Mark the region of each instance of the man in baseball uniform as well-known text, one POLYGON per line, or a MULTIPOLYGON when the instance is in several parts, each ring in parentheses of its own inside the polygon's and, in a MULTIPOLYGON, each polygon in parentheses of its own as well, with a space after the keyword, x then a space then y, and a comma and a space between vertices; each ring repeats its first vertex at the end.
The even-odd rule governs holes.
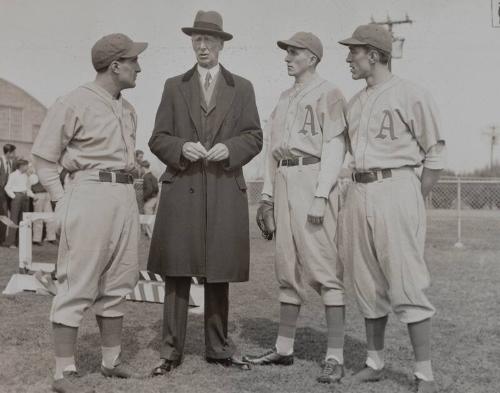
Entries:
MULTIPOLYGON (((310 285, 322 298, 325 308, 328 331, 328 346, 323 371, 318 380, 322 382, 339 382, 343 375, 344 303, 343 268, 337 255, 336 238, 338 207, 338 194, 333 192, 345 155, 345 134, 346 124, 344 115, 345 101, 342 93, 338 88, 318 75, 316 68, 323 55, 322 42, 312 33, 298 32, 290 40, 278 41, 278 46, 287 52, 285 59, 289 75, 295 78, 294 86, 282 93, 278 103, 269 120, 270 134, 261 206, 273 206, 276 223, 276 246, 275 267, 280 289, 280 324, 275 348, 261 356, 248 358, 252 363, 263 365, 275 364, 288 365, 293 364, 293 350, 296 325, 301 305, 306 299, 306 284, 310 285)), ((260 207, 258 215, 263 213, 260 207)))
POLYGON ((61 234, 57 267, 57 293, 53 301, 50 316, 53 328, 56 362, 53 390, 57 392, 85 392, 90 391, 75 383, 76 370, 74 356, 77 332, 85 310, 90 307, 94 309, 101 334, 102 346, 101 374, 108 377, 129 378, 133 375, 120 361, 124 298, 136 285, 138 278, 138 250, 139 220, 137 203, 130 171, 134 169, 134 155, 137 119, 135 109, 121 95, 122 90, 135 87, 137 74, 141 71, 137 56, 146 49, 148 43, 139 43, 122 34, 110 34, 98 40, 92 48, 92 62, 97 74, 95 81, 85 84, 58 100, 50 109, 35 141, 32 152, 36 169, 41 183, 56 203, 55 219, 61 234), (64 192, 58 173, 58 163, 71 174, 64 192))
POLYGON ((437 392, 437 387, 433 380, 430 357, 431 318, 436 311, 423 292, 431 280, 424 258, 426 219, 424 200, 438 179, 445 163, 445 143, 441 132, 436 105, 428 93, 411 82, 401 79, 391 73, 389 67, 392 48, 392 35, 380 25, 371 24, 358 27, 352 37, 339 42, 349 47, 347 59, 354 80, 365 79, 368 85, 350 100, 347 111, 348 133, 353 161, 353 183, 348 192, 342 222, 341 254, 347 267, 352 270, 353 285, 358 305, 365 319, 368 354, 365 368, 355 375, 355 380, 361 382, 381 379, 384 365, 384 335, 389 311, 393 311, 402 322, 407 324, 416 360, 415 373, 418 392, 437 392), (416 176, 415 168, 423 166, 421 177, 416 176))

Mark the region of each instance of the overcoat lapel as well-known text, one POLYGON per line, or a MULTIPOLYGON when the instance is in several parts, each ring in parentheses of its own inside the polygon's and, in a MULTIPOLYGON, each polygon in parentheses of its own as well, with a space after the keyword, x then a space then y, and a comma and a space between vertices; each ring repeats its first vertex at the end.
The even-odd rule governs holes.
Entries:
POLYGON ((198 78, 194 77, 194 75, 196 72, 196 65, 185 74, 180 85, 180 89, 183 95, 187 105, 191 119, 194 123, 198 139, 200 139, 201 126, 201 122, 200 89, 198 78))
POLYGON ((220 130, 222 123, 227 115, 230 108, 233 102, 235 95, 234 79, 229 71, 227 71, 221 64, 220 69, 221 74, 218 78, 223 77, 217 87, 216 96, 216 105, 214 115, 215 116, 214 123, 214 131, 212 134, 212 143, 220 130))

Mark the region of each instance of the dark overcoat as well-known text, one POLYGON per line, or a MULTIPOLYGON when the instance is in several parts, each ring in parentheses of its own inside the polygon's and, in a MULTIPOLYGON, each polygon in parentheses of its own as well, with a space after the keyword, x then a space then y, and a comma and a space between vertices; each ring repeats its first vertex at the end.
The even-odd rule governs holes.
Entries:
POLYGON ((152 238, 147 269, 165 276, 188 276, 203 277, 209 282, 238 282, 247 281, 249 277, 249 234, 248 203, 242 167, 261 151, 262 145, 262 133, 252 85, 249 81, 231 73, 221 66, 217 90, 213 125, 208 143, 202 132, 199 77, 195 67, 184 74, 167 80, 156 117, 154 130, 149 145, 151 151, 168 167, 160 179, 162 184, 156 220, 152 238), (182 156, 182 146, 187 141, 200 142, 209 148, 217 143, 224 143, 229 151, 229 158, 219 162, 208 162, 204 160, 192 163, 182 156))

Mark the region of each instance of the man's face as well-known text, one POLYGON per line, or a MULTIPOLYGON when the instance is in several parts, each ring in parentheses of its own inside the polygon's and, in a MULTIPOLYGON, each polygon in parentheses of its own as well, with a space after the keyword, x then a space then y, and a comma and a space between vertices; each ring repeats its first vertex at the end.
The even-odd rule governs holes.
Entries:
POLYGON ((207 68, 211 68, 218 64, 219 53, 223 48, 223 41, 219 38, 211 35, 199 34, 193 34, 191 35, 193 49, 195 53, 197 60, 198 64, 202 67, 207 68))
POLYGON ((138 57, 133 58, 121 59, 116 62, 115 70, 119 84, 122 89, 133 88, 136 86, 136 81, 137 75, 141 70, 138 61, 138 57))
POLYGON ((314 67, 315 63, 315 57, 309 50, 290 46, 287 49, 287 54, 285 58, 285 62, 287 63, 287 67, 288 75, 298 77, 305 73, 310 67, 314 67))
POLYGON ((136 161, 138 162, 142 162, 144 158, 144 156, 141 152, 141 154, 136 155, 136 161))
POLYGON ((14 151, 6 153, 6 158, 9 160, 14 160, 16 158, 16 154, 15 149, 14 151))
POLYGON ((350 65, 353 80, 365 79, 372 75, 372 67, 373 63, 370 62, 370 53, 365 47, 361 46, 349 46, 349 53, 345 61, 350 65))

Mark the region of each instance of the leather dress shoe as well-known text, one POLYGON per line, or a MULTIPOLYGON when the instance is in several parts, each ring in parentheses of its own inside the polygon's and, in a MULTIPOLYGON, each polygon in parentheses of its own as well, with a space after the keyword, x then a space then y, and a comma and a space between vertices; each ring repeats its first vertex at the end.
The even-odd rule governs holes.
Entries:
POLYGON ((356 373, 352 376, 352 380, 354 383, 358 383, 375 382, 380 381, 382 378, 384 373, 384 369, 376 370, 368 366, 365 366, 365 367, 356 373))
POLYGON ((435 381, 426 381, 419 378, 415 378, 416 392, 419 393, 438 393, 438 387, 435 381))
POLYGON ((291 355, 281 355, 274 349, 267 352, 260 356, 245 356, 243 359, 249 363, 255 365, 282 365, 286 366, 294 364, 294 358, 293 354, 291 355))
POLYGON ((249 362, 242 358, 234 356, 220 359, 216 358, 206 357, 206 360, 208 363, 222 365, 220 366, 227 367, 233 367, 237 368, 241 370, 247 371, 251 369, 249 362))
POLYGON ((166 375, 176 368, 181 364, 180 360, 161 359, 161 363, 154 368, 151 373, 151 377, 162 376, 166 375))
POLYGON ((57 379, 52 382, 52 388, 53 392, 60 393, 95 393, 94 389, 87 387, 82 387, 75 383, 75 380, 81 376, 75 371, 71 371, 67 372, 63 372, 63 379, 57 379))
POLYGON ((321 375, 317 379, 318 382, 323 383, 338 383, 343 378, 345 374, 343 365, 339 364, 337 360, 333 359, 328 359, 323 363, 323 367, 321 375))

